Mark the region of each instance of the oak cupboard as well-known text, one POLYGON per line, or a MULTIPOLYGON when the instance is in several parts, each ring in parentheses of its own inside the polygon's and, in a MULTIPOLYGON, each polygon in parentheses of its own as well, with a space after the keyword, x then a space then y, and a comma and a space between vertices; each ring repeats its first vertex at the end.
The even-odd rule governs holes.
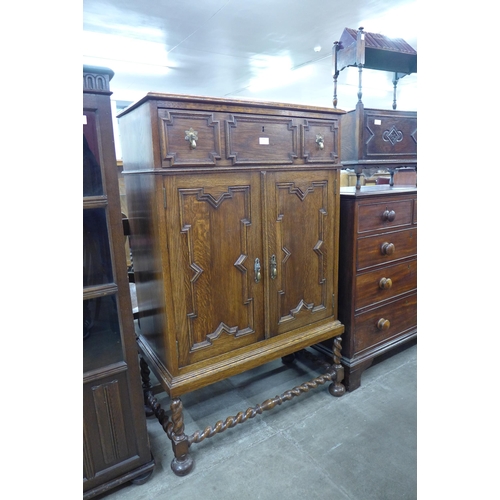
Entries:
POLYGON ((331 381, 330 392, 337 397, 344 393, 340 335, 345 330, 338 317, 339 188, 339 119, 341 111, 297 105, 151 93, 119 114, 119 121, 140 324, 138 343, 141 353, 145 388, 150 368, 171 398, 171 419, 160 407, 150 392, 145 395, 171 440, 175 456, 171 467, 178 476, 189 473, 193 464, 188 447, 292 397, 271 400, 192 437, 184 433, 181 395, 281 357, 288 362, 294 353, 321 341, 334 338, 333 360, 325 374, 297 392, 331 381))

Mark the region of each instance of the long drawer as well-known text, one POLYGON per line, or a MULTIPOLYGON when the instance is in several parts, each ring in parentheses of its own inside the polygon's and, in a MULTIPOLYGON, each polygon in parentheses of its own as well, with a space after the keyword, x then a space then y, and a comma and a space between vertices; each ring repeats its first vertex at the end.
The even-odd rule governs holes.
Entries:
POLYGON ((357 275, 356 280, 356 296, 355 311, 379 302, 388 300, 401 294, 409 292, 417 288, 417 259, 383 267, 367 273, 357 275))
POLYGON ((337 116, 330 119, 306 119, 299 116, 283 116, 267 115, 160 108, 158 112, 161 162, 162 168, 177 167, 200 167, 305 164, 330 164, 339 162, 339 121, 337 116))
POLYGON ((358 352, 383 342, 391 338, 399 335, 416 327, 417 323, 417 293, 411 295, 361 314, 355 317, 355 330, 356 334, 354 340, 355 351, 358 352))
POLYGON ((358 211, 358 233, 362 233, 381 229, 392 228, 400 228, 403 226, 411 226, 413 217, 413 199, 395 200, 387 199, 386 200, 369 203, 360 203, 358 211))
POLYGON ((417 232, 416 228, 412 228, 399 231, 389 232, 372 236, 359 238, 357 244, 357 271, 371 267, 389 263, 417 255, 417 232))

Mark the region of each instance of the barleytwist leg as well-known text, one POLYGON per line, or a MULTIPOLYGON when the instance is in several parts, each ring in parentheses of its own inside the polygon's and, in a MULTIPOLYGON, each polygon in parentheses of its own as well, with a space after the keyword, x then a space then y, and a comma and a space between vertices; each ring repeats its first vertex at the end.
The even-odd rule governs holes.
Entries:
POLYGON ((149 399, 152 394, 152 387, 150 381, 150 371, 148 365, 141 355, 139 359, 140 366, 140 370, 142 382, 142 386, 144 401, 145 412, 147 417, 153 416, 154 413, 149 404, 149 399))
POLYGON ((332 367, 336 370, 336 377, 334 383, 331 384, 328 389, 332 396, 339 397, 343 395, 346 391, 345 387, 342 383, 344 376, 344 368, 341 363, 341 338, 342 337, 338 336, 333 339, 333 363, 332 367))
POLYGON ((170 407, 172 412, 171 423, 169 423, 168 434, 172 442, 172 447, 174 454, 174 458, 171 463, 171 467, 174 473, 179 476, 183 476, 189 473, 192 469, 194 463, 192 458, 189 454, 189 444, 188 437, 184 432, 184 425, 182 412, 183 408, 182 402, 178 397, 172 400, 170 407))

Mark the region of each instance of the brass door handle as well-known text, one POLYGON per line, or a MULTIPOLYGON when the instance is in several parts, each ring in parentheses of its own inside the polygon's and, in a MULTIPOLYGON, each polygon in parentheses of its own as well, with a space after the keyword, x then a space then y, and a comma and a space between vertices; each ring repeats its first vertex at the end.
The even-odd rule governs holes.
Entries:
POLYGON ((392 286, 392 280, 389 278, 387 278, 383 277, 385 278, 381 278, 379 282, 379 288, 385 290, 390 289, 392 286))
POLYGON ((197 145, 196 142, 198 139, 198 132, 193 130, 192 126, 190 129, 185 131, 185 141, 189 141, 191 149, 195 149, 197 145))
POLYGON ((277 275, 277 266, 276 257, 274 254, 271 256, 270 265, 270 275, 271 279, 276 279, 277 275))
POLYGON ((255 278, 255 282, 258 283, 261 281, 261 266, 260 261, 257 257, 255 260, 254 267, 255 278))
POLYGON ((317 136, 316 134, 316 142, 318 145, 320 149, 324 149, 324 140, 322 136, 318 134, 317 136))

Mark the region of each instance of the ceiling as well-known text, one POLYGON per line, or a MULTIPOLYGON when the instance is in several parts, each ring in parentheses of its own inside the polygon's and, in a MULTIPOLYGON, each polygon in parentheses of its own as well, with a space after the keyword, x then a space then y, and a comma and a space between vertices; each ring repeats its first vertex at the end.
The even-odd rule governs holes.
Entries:
MULTIPOLYGON (((417 51, 416 0, 206 0, 195 2, 183 0, 157 0, 153 2, 133 0, 83 0, 83 63, 108 67, 115 73, 110 84, 115 104, 120 108, 143 97, 147 92, 160 92, 273 101, 332 107, 333 86, 332 73, 332 46, 346 28, 364 27, 365 31, 403 39, 417 51)), ((364 106, 391 109, 393 97, 392 73, 364 69, 363 75, 363 102, 364 106)), ((346 110, 353 109, 357 101, 358 73, 357 68, 348 68, 340 73, 338 84, 338 108, 346 110)), ((402 78, 398 85, 398 110, 417 110, 417 73, 402 78)))

